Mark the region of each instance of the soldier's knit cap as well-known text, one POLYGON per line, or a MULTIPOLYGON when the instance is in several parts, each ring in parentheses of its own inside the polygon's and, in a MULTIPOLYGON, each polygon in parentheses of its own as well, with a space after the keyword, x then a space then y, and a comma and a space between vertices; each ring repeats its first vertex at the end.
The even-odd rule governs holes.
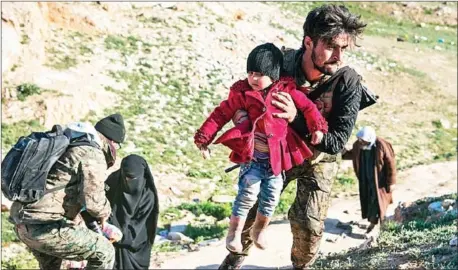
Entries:
POLYGON ((270 43, 265 43, 254 48, 250 53, 247 60, 247 72, 260 72, 267 76, 269 76, 273 81, 277 81, 280 77, 281 70, 283 65, 283 55, 279 48, 277 48, 274 44, 270 43))
POLYGON ((120 143, 124 142, 126 132, 122 115, 115 113, 104 118, 97 122, 95 126, 95 129, 109 139, 115 142, 120 143))

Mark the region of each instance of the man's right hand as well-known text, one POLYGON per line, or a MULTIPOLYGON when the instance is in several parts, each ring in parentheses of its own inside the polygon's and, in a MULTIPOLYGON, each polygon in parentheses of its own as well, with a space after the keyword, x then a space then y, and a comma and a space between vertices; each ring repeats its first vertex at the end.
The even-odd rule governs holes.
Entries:
POLYGON ((284 111, 283 113, 273 113, 273 116, 276 117, 285 119, 289 122, 287 123, 291 123, 293 122, 295 118, 297 113, 297 109, 289 93, 281 92, 277 92, 279 93, 274 93, 272 96, 276 99, 272 101, 273 105, 278 108, 284 111))

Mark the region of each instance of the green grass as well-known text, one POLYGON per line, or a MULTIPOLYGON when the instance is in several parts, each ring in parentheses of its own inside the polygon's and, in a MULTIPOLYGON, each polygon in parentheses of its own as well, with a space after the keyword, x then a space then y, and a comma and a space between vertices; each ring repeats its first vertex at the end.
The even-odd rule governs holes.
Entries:
POLYGON ((91 47, 93 39, 92 37, 82 33, 75 31, 65 32, 61 38, 60 43, 54 40, 55 44, 51 44, 51 45, 47 47, 46 52, 48 57, 47 61, 45 65, 58 70, 66 70, 70 68, 75 67, 82 62, 87 62, 94 53, 91 47))
POLYGON ((457 194, 455 193, 439 197, 422 199, 417 201, 415 206, 418 210, 415 215, 410 216, 403 224, 399 224, 392 221, 385 223, 381 231, 378 241, 378 246, 363 250, 354 249, 347 252, 335 253, 329 256, 319 258, 312 267, 315 269, 368 269, 395 268, 401 264, 410 263, 412 267, 423 267, 427 269, 437 268, 442 269, 454 269, 458 268, 457 252, 456 248, 449 247, 448 243, 452 237, 456 235, 457 218, 455 214, 447 214, 437 219, 425 220, 430 215, 427 209, 430 202, 446 199, 457 199, 457 194))
POLYGON ((20 242, 16 235, 14 231, 14 225, 8 221, 9 213, 1 213, 1 224, 2 222, 1 233, 2 245, 6 243, 16 242, 20 242))
POLYGON ((33 95, 40 94, 42 93, 42 89, 36 85, 31 83, 25 83, 20 85, 16 87, 17 93, 17 97, 20 101, 24 101, 27 97, 33 95))
POLYGON ((166 223, 178 220, 184 217, 181 210, 187 210, 193 214, 197 217, 203 214, 204 215, 214 217, 217 221, 222 220, 230 216, 232 207, 230 203, 226 203, 222 204, 210 202, 201 202, 197 203, 183 203, 177 206, 168 208, 161 213, 161 220, 166 223))
POLYGON ((39 265, 38 262, 32 254, 32 253, 26 251, 15 255, 14 257, 9 260, 6 260, 2 259, 1 265, 1 269, 9 270, 24 269, 39 269, 39 265))
POLYGON ((196 216, 200 216, 202 214, 209 216, 215 217, 218 221, 221 220, 225 219, 226 217, 230 216, 232 210, 231 205, 232 204, 227 203, 223 204, 219 204, 210 202, 204 202, 200 203, 184 203, 177 207, 177 209, 182 210, 187 210, 191 212, 196 216))
MULTIPOLYGON (((415 23, 407 19, 398 20, 396 17, 384 14, 377 11, 377 7, 382 4, 371 2, 364 2, 364 4, 359 2, 346 2, 342 3, 353 13, 361 15, 362 21, 366 22, 367 26, 364 32, 364 35, 378 36, 391 38, 395 40, 398 37, 403 37, 408 43, 418 43, 418 45, 433 48, 436 44, 445 49, 456 53, 457 45, 457 37, 456 26, 450 26, 448 30, 442 29, 438 30, 434 29, 436 25, 430 24, 425 27, 421 27, 415 23), (440 38, 445 39, 447 43, 441 44, 437 43, 440 38), (415 39, 415 36, 428 38, 427 40, 415 39), (454 46, 449 43, 454 41, 454 46)), ((323 5, 323 2, 282 2, 274 4, 281 6, 279 7, 286 11, 290 11, 297 14, 305 19, 306 15, 314 8, 323 5)))
POLYGON ((123 56, 127 55, 131 55, 139 52, 140 46, 141 45, 143 49, 141 50, 145 53, 151 52, 150 47, 152 46, 150 43, 142 41, 139 37, 131 36, 124 37, 122 36, 108 35, 104 41, 106 49, 119 51, 123 56))
MULTIPOLYGON (((7 124, 3 123, 1 124, 2 144, 2 150, 9 150, 17 141, 21 136, 25 136, 29 135, 32 131, 45 131, 45 129, 39 122, 35 120, 29 121, 20 121, 13 124, 7 124)), ((6 154, 6 151, 1 151, 5 154, 6 154)))
POLYGON ((275 215, 286 215, 288 212, 290 207, 294 201, 296 195, 297 187, 296 180, 290 182, 281 195, 279 204, 278 205, 275 211, 275 215))
POLYGON ((457 129, 452 127, 450 128, 446 128, 441 125, 440 121, 434 121, 433 124, 435 127, 435 129, 431 135, 432 140, 430 144, 430 148, 435 152, 434 160, 439 161, 456 159, 457 153, 457 129))
POLYGON ((220 239, 224 237, 225 237, 228 226, 227 224, 205 224, 203 225, 188 225, 185 231, 184 230, 184 235, 185 235, 193 239, 197 243, 202 241, 216 238, 220 239))
POLYGON ((166 243, 158 244, 154 244, 152 248, 152 251, 155 252, 176 252, 182 250, 182 245, 176 243, 168 242, 164 242, 166 243))

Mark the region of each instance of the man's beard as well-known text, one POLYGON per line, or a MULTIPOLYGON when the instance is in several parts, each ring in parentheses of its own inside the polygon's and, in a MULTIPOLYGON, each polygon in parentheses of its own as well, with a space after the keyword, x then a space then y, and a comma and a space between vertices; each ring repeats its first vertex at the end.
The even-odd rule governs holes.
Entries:
MULTIPOLYGON (((325 75, 332 75, 338 70, 339 66, 338 64, 337 67, 334 71, 328 70, 325 69, 324 65, 322 66, 321 67, 316 64, 316 58, 315 51, 313 48, 311 57, 314 68, 318 70, 325 75)), ((336 62, 328 63, 326 64, 331 64, 338 63, 338 61, 334 61, 336 62)))

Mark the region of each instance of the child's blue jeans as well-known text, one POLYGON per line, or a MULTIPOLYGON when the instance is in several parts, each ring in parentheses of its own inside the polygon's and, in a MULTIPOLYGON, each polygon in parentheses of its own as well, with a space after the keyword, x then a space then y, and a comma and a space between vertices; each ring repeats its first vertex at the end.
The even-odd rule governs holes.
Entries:
POLYGON ((283 179, 282 174, 274 175, 273 173, 268 159, 264 160, 252 161, 241 165, 240 169, 238 186, 239 188, 233 207, 232 214, 235 216, 246 217, 249 211, 259 197, 258 212, 265 216, 269 217, 273 216, 275 209, 279 202, 281 192, 283 185, 283 179))

